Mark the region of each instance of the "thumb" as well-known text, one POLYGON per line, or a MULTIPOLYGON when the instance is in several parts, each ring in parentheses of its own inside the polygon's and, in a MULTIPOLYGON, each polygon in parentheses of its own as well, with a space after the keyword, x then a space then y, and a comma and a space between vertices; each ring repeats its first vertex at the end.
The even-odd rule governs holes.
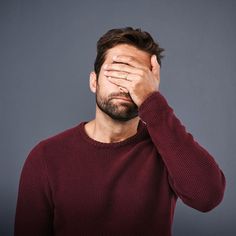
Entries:
POLYGON ((151 70, 154 75, 159 76, 160 70, 160 66, 157 60, 157 59, 156 55, 152 55, 151 60, 151 68, 152 66, 151 70))

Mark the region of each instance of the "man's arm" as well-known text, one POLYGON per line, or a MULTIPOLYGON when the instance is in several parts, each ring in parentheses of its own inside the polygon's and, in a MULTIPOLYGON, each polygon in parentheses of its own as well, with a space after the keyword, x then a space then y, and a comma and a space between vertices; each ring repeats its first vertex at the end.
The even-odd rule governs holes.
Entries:
POLYGON ((191 134, 187 132, 184 126, 176 116, 172 108, 168 104, 163 95, 159 91, 151 94, 143 103, 139 108, 139 116, 146 124, 151 138, 162 158, 165 164, 169 174, 169 182, 175 192, 182 200, 186 204, 200 211, 205 212, 211 210, 220 203, 223 197, 225 188, 225 176, 211 155, 201 146, 196 142, 191 134))
POLYGON ((160 77, 160 67, 155 56, 151 56, 151 69, 141 63, 135 58, 123 55, 119 55, 112 59, 118 63, 114 64, 104 65, 105 74, 110 82, 124 89, 129 93, 133 100, 139 108, 139 115, 142 120, 146 122, 149 133, 153 142, 161 156, 165 164, 169 174, 169 182, 176 194, 188 205, 200 211, 206 212, 212 209, 219 204, 223 197, 225 188, 225 176, 211 155, 195 141, 192 135, 186 131, 184 127, 175 115, 173 110, 168 104, 166 100, 159 91, 160 77))
POLYGON ((45 163, 44 164, 42 146, 40 143, 34 147, 29 154, 24 164, 21 174, 19 186, 18 196, 16 210, 15 221, 14 236, 33 236, 42 235, 46 236, 52 235, 53 228, 53 206, 51 198, 51 193, 48 181, 45 163))

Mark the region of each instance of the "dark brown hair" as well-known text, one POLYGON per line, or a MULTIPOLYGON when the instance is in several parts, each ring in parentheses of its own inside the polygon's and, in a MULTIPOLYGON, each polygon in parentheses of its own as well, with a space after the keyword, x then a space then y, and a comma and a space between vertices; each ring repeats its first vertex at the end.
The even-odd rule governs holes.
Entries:
POLYGON ((94 64, 94 69, 97 76, 98 78, 100 71, 101 67, 105 60, 107 50, 108 50, 119 44, 128 44, 133 46, 150 54, 151 55, 155 54, 157 58, 157 60, 161 67, 161 58, 164 56, 160 54, 164 51, 164 49, 160 47, 158 43, 154 41, 152 37, 148 32, 144 31, 143 31, 139 28, 135 29, 131 27, 124 27, 126 28, 122 28, 112 29, 108 31, 98 40, 97 45, 97 55, 94 64))

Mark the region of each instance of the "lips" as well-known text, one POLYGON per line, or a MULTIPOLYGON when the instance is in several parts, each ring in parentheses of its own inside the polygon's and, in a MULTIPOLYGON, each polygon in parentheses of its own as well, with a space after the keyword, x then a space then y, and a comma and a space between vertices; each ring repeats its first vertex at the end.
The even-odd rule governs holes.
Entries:
POLYGON ((132 102, 131 99, 130 99, 126 97, 113 97, 113 99, 118 99, 130 102, 132 102))

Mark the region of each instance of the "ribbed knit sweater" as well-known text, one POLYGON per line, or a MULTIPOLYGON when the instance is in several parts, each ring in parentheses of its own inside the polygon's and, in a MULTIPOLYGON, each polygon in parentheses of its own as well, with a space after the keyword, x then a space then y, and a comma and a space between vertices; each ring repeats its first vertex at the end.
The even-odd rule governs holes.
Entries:
POLYGON ((81 122, 75 126, 39 142, 29 153, 22 170, 20 181, 15 220, 15 236, 45 236, 49 235, 64 236, 92 235, 101 236, 171 236, 173 217, 177 198, 181 199, 185 204, 202 212, 206 212, 217 206, 223 198, 225 187, 225 177, 215 160, 193 137, 180 122, 160 91, 156 91, 149 96, 139 108, 140 123, 135 135, 123 141, 112 143, 101 143, 90 138, 85 131, 84 126, 86 122, 81 122))

